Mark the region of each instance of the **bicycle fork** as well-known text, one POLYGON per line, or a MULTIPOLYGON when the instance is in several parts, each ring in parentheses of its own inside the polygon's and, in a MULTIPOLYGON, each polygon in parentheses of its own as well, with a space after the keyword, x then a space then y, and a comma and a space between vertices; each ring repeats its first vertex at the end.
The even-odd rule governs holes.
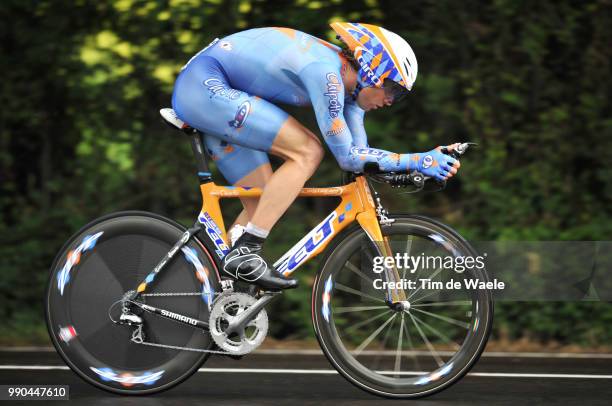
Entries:
MULTIPOLYGON (((376 203, 373 199, 370 186, 364 178, 359 178, 357 182, 359 191, 366 210, 357 215, 356 219, 368 236, 375 247, 378 254, 384 257, 392 257, 393 253, 388 238, 382 235, 381 226, 391 224, 394 220, 387 217, 388 212, 383 208, 377 193, 373 188, 372 190, 376 197, 376 203)), ((401 287, 401 278, 394 264, 390 267, 384 266, 384 274, 387 282, 393 282, 393 288, 389 288, 387 283, 386 296, 386 300, 389 305, 394 306, 406 303, 407 297, 404 289, 401 287)))

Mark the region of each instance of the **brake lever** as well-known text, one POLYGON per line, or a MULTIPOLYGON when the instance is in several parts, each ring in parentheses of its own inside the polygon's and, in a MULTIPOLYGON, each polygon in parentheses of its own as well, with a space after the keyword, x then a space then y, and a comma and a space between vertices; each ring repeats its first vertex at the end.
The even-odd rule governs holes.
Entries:
POLYGON ((472 142, 465 142, 467 143, 462 143, 454 149, 451 151, 446 147, 441 148, 441 152, 454 158, 454 159, 458 159, 459 157, 460 156, 464 154, 470 146, 476 146, 479 144, 472 142))
MULTIPOLYGON (((476 146, 479 144, 472 142, 460 143, 456 148, 451 151, 446 147, 441 148, 441 152, 450 156, 455 159, 457 159, 467 151, 470 146, 476 146)), ((447 180, 435 180, 441 187, 440 191, 445 188, 447 184, 447 180)))

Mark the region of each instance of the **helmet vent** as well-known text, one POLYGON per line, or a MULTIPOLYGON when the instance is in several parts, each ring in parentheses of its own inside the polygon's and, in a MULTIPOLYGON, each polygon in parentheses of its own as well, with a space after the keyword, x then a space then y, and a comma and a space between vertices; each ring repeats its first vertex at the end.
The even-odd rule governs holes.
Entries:
POLYGON ((411 71, 410 67, 411 68, 410 64, 408 62, 408 67, 405 61, 404 63, 404 67, 408 73, 409 72, 411 71))

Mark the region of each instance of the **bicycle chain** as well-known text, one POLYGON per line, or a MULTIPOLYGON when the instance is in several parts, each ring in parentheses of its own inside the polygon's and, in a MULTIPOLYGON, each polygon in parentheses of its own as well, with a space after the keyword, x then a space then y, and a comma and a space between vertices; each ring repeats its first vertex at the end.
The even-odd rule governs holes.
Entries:
MULTIPOLYGON (((207 293, 199 292, 186 292, 184 293, 178 292, 176 293, 153 293, 141 294, 140 296, 144 297, 161 296, 202 296, 200 295, 205 294, 207 293)), ((225 292, 212 292, 213 295, 220 295, 224 293, 225 292)))
POLYGON ((184 347, 145 341, 142 337, 142 325, 140 325, 133 331, 131 341, 137 344, 154 347, 169 349, 188 351, 196 352, 217 354, 226 355, 234 355, 230 353, 225 351, 210 350, 206 350, 197 348, 189 347, 184 347))
MULTIPOLYGON (((132 335, 131 341, 137 344, 154 347, 195 352, 217 354, 234 356, 229 351, 207 350, 190 347, 184 347, 145 341, 142 337, 142 325, 139 325, 132 335)), ((169 292, 165 293, 159 292, 161 293, 144 293, 139 296, 146 297, 151 297, 194 296, 201 296, 204 292, 169 292)), ((221 295, 228 292, 222 291, 224 292, 212 292, 216 296, 221 295)))
MULTIPOLYGON (((229 351, 207 350, 190 347, 184 347, 145 341, 142 338, 142 324, 134 332, 132 336, 131 341, 137 344, 154 347, 161 348, 179 350, 206 353, 234 356, 229 351)), ((151 293, 141 294, 142 297, 161 297, 184 296, 201 296, 202 292, 175 292, 171 293, 151 293)), ((212 292, 216 296, 221 295, 226 292, 212 292)))
POLYGON ((170 349, 187 351, 207 353, 226 355, 233 355, 230 353, 225 351, 207 350, 189 347, 183 347, 165 344, 155 343, 144 341, 139 342, 131 340, 137 344, 155 347, 170 349))

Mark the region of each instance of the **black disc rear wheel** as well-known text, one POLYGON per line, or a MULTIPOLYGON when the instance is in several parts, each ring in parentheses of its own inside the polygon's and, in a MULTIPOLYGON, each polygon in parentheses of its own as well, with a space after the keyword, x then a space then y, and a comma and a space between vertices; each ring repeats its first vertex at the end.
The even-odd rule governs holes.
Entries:
MULTIPOLYGON (((126 394, 147 394, 167 389, 187 378, 206 360, 208 354, 147 346, 132 342, 131 338, 136 327, 114 323, 121 313, 120 299, 128 290, 134 290, 146 278, 150 279, 146 293, 201 293, 196 296, 147 296, 141 299, 146 304, 207 322, 214 293, 220 291, 216 272, 206 249, 194 238, 155 276, 151 273, 153 269, 184 233, 185 229, 171 220, 146 212, 126 212, 113 214, 99 219, 87 225, 71 238, 54 261, 46 296, 46 319, 49 332, 56 349, 73 370, 88 382, 112 392, 126 394)), ((213 343, 207 332, 142 311, 144 340, 175 346, 210 349, 213 343)))

